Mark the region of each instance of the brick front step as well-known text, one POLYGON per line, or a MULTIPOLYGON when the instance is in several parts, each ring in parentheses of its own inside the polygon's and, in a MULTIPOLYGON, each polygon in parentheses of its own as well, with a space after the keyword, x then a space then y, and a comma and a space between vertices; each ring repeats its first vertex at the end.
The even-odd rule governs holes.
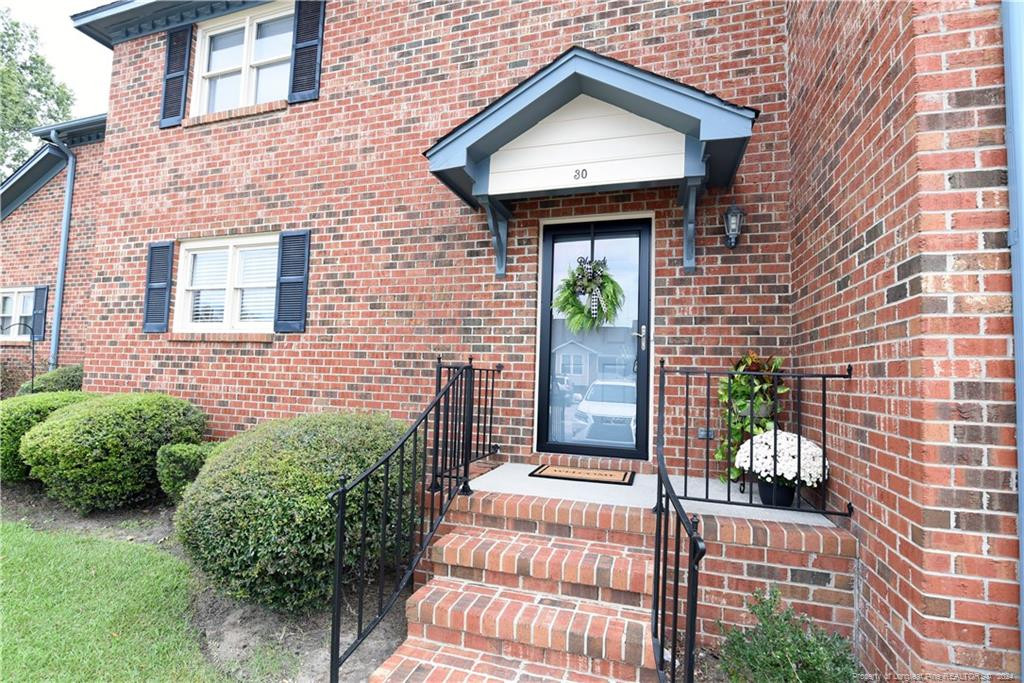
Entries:
POLYGON ((553 664, 542 663, 517 656, 506 656, 439 642, 435 639, 409 638, 370 676, 369 683, 378 683, 404 681, 431 682, 440 681, 486 683, 498 683, 508 681, 527 681, 539 683, 558 681, 571 681, 575 683, 605 683, 612 678, 619 680, 657 681, 657 676, 651 672, 635 673, 625 666, 606 668, 597 667, 594 673, 568 669, 556 657, 552 657, 553 664))
POLYGON ((382 683, 386 681, 477 681, 484 683, 521 680, 525 676, 537 681, 563 681, 564 671, 555 669, 552 675, 547 675, 551 670, 545 665, 508 658, 479 651, 417 638, 409 638, 370 677, 370 683, 382 683))
POLYGON ((580 599, 519 590, 439 577, 417 591, 409 600, 406 606, 410 637, 446 643, 515 659, 522 659, 581 673, 601 673, 622 680, 635 680, 654 663, 649 629, 649 614, 643 610, 580 599))
POLYGON ((447 515, 445 531, 457 526, 473 526, 599 542, 634 548, 653 547, 655 517, 649 509, 500 493, 476 492, 472 495, 457 497, 447 515))
POLYGON ((631 606, 649 606, 653 571, 653 560, 649 551, 639 552, 622 546, 584 540, 527 534, 513 531, 472 527, 460 527, 447 534, 431 548, 431 554, 434 570, 438 575, 478 581, 487 584, 573 597, 578 597, 631 606))

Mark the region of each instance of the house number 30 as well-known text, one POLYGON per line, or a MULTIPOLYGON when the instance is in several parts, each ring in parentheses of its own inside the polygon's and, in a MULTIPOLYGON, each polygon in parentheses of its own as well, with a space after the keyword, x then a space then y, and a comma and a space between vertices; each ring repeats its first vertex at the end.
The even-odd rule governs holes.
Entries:
POLYGON ((574 180, 586 179, 588 174, 587 169, 585 168, 579 168, 574 170, 573 177, 574 180))

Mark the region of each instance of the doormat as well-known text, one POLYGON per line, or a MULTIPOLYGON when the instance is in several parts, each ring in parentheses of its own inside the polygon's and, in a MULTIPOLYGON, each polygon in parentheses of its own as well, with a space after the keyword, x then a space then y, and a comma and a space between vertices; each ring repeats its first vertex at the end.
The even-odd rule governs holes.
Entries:
POLYGON ((635 473, 631 471, 607 470, 600 470, 552 465, 540 465, 528 475, 533 477, 574 481, 578 481, 629 486, 633 484, 635 473))

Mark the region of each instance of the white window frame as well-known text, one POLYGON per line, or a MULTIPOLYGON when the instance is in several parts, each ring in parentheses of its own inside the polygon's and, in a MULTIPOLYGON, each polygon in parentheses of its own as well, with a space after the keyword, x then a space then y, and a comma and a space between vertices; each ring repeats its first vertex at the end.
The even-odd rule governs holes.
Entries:
POLYGON ((210 78, 240 70, 239 102, 235 108, 242 108, 255 104, 257 68, 285 61, 291 64, 292 54, 290 49, 285 58, 278 57, 257 61, 253 57, 257 24, 281 17, 294 15, 294 3, 275 1, 246 13, 236 13, 198 24, 198 35, 196 43, 196 55, 193 67, 192 99, 190 105, 190 116, 199 116, 207 114, 210 78), (210 39, 214 36, 232 31, 244 27, 242 51, 242 61, 240 67, 207 72, 210 49, 210 39))
MULTIPOLYGON (((272 333, 274 326, 273 315, 269 321, 239 321, 240 307, 240 296, 238 283, 240 252, 246 249, 273 247, 279 250, 279 233, 262 233, 260 234, 180 241, 175 290, 173 331, 187 333, 207 332, 218 333, 272 333), (219 322, 192 322, 191 317, 191 277, 194 254, 227 248, 228 252, 227 278, 225 285, 224 320, 219 322)), ((276 299, 277 282, 275 277, 274 286, 276 299)))
MULTIPOLYGON (((0 298, 9 296, 13 297, 11 323, 19 322, 22 316, 19 312, 19 299, 26 298, 29 302, 29 325, 31 320, 34 309, 34 297, 35 287, 11 287, 0 289, 0 298)), ((30 335, 25 327, 15 326, 7 330, 0 330, 0 341, 30 341, 30 335)))

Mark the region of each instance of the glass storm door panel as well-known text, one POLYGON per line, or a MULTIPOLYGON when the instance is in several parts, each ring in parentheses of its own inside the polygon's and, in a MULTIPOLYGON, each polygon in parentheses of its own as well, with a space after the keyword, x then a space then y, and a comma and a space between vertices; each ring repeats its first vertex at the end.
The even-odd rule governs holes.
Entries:
POLYGON ((544 232, 541 302, 540 356, 538 386, 539 406, 537 447, 538 451, 632 458, 648 458, 648 389, 650 341, 650 229, 648 220, 622 220, 602 222, 547 225, 544 232), (626 297, 615 319, 597 328, 574 333, 567 327, 565 314, 551 308, 555 292, 579 259, 607 259, 608 272, 621 286, 626 297))

